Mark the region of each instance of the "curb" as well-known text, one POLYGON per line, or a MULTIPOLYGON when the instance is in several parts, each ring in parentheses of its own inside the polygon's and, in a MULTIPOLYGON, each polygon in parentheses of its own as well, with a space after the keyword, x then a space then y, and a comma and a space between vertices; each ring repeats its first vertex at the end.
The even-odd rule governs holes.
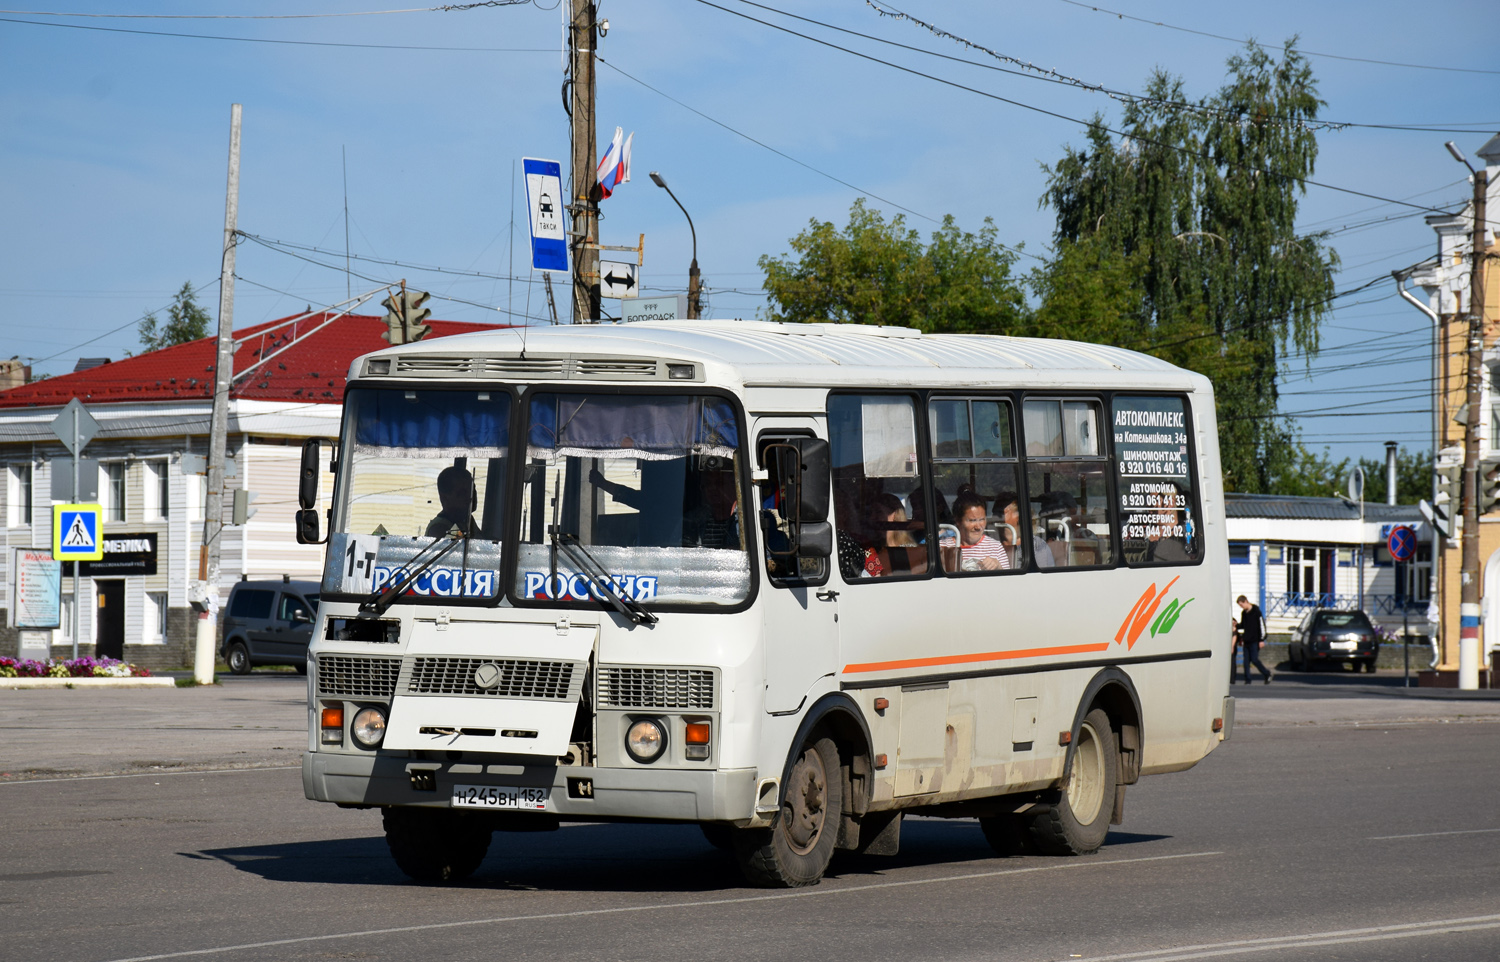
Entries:
POLYGON ((125 688, 172 688, 176 686, 176 680, 170 677, 154 677, 134 677, 22 678, 0 678, 0 689, 125 688))

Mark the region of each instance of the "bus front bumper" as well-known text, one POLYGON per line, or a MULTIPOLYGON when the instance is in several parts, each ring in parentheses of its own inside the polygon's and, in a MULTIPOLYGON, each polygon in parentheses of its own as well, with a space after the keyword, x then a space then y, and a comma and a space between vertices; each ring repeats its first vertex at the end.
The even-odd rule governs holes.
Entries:
POLYGON ((509 764, 480 764, 326 752, 307 752, 301 760, 305 796, 310 799, 347 805, 450 807, 454 785, 548 789, 547 811, 568 818, 638 818, 680 821, 740 821, 754 818, 755 769, 710 770, 626 769, 509 764))

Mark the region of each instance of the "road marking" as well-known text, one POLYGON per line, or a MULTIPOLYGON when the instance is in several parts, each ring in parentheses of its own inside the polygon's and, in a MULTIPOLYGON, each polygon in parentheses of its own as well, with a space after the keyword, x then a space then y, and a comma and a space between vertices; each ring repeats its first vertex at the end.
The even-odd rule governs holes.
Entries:
POLYGON ((17 778, 13 779, 0 779, 0 785, 24 784, 29 785, 63 782, 74 782, 86 780, 100 780, 187 775, 230 774, 253 772, 278 771, 301 769, 300 765, 294 766, 272 766, 209 770, 166 770, 154 772, 119 774, 84 775, 56 778, 34 779, 17 778))
POLYGON ((298 937, 116 959, 108 962, 156 962, 162 960, 336 940, 463 928, 516 922, 545 921, 562 919, 756 903, 822 896, 850 894, 876 890, 1106 866, 1130 865, 1162 861, 1218 856, 1224 853, 1213 851, 1088 862, 1070 861, 1065 863, 920 879, 892 881, 840 888, 818 888, 786 893, 572 911, 529 915, 507 916, 298 937))
POLYGON ((1184 962, 1188 960, 1290 949, 1379 941, 1500 928, 1500 914, 1314 933, 1182 946, 1176 948, 1097 956, 1080 956, 1090 962, 1184 962))
POLYGON ((1459 835, 1491 833, 1500 832, 1500 828, 1488 828, 1486 829, 1445 831, 1413 834, 1385 836, 1370 837, 1366 840, 1387 840, 1459 835))

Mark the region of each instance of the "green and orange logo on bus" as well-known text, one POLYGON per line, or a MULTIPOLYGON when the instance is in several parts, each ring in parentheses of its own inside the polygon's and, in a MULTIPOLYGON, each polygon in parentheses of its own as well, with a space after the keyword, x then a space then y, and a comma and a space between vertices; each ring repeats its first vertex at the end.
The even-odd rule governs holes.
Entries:
POLYGON ((1116 643, 1126 643, 1128 649, 1132 648, 1140 637, 1148 628, 1152 637, 1169 633, 1186 607, 1195 599, 1191 597, 1184 602, 1174 598, 1162 608, 1162 603, 1178 579, 1174 577, 1159 593, 1154 581, 1140 596, 1122 623, 1114 639, 1116 643))

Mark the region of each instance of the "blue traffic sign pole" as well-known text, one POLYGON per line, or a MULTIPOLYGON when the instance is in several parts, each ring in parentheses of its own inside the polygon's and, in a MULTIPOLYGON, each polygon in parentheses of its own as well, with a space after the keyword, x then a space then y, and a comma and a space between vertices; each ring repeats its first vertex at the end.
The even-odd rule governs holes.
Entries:
MULTIPOLYGON (((1406 578, 1408 583, 1402 589, 1409 588, 1409 572, 1407 566, 1416 552, 1416 537, 1413 528, 1404 525, 1393 528, 1388 537, 1387 546, 1397 566, 1398 577, 1406 578)), ((1404 687, 1410 687, 1409 605, 1410 605, 1409 590, 1403 590, 1401 594, 1402 602, 1403 628, 1402 637, 1403 647, 1404 687)))

